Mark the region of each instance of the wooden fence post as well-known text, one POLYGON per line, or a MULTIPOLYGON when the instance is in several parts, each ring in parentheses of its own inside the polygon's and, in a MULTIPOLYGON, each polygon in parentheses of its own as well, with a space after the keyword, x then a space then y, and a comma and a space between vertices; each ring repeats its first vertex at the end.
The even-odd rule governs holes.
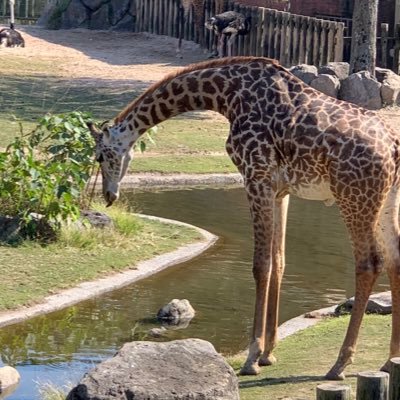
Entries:
POLYGON ((394 51, 393 70, 396 74, 399 74, 400 70, 400 24, 396 24, 395 29, 395 34, 394 32, 395 40, 394 51))
POLYGON ((381 26, 381 67, 383 68, 387 68, 387 52, 388 36, 389 24, 385 23, 382 23, 381 26))
POLYGON ((317 400, 350 400, 350 392, 351 394, 350 386, 346 385, 334 384, 330 383, 326 383, 317 386, 316 392, 317 396, 317 400))
POLYGON ((390 361, 390 368, 389 399, 392 400, 400 400, 400 357, 395 357, 397 358, 392 358, 390 361))
POLYGON ((388 392, 389 374, 381 371, 375 372, 368 371, 359 373, 357 379, 357 400, 388 400, 388 392))

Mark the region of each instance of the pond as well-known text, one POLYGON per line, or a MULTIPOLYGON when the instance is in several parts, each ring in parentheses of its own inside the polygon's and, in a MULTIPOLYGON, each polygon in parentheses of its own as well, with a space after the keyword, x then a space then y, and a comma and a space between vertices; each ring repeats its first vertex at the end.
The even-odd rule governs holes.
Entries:
MULTIPOLYGON (((151 327, 159 326, 153 319, 159 308, 174 298, 188 298, 196 311, 196 316, 187 329, 170 331, 164 340, 191 337, 198 337, 212 342, 217 350, 225 354, 235 353, 246 348, 252 323, 254 296, 254 287, 251 269, 252 247, 252 234, 248 207, 243 189, 201 189, 129 193, 129 203, 141 212, 179 220, 202 227, 219 236, 217 244, 196 259, 171 268, 145 280, 109 294, 49 315, 36 318, 24 323, 0 329, 0 355, 3 363, 15 365, 22 377, 21 385, 8 400, 27 400, 40 399, 37 386, 49 382, 60 386, 69 382, 75 382, 99 361, 110 356, 125 342, 144 338, 151 327)), ((322 203, 292 199, 289 209, 286 270, 282 288, 280 322, 285 321, 304 312, 338 303, 353 293, 353 264, 346 232, 335 207, 325 207, 322 203)), ((387 290, 387 283, 383 279, 375 290, 387 290)))

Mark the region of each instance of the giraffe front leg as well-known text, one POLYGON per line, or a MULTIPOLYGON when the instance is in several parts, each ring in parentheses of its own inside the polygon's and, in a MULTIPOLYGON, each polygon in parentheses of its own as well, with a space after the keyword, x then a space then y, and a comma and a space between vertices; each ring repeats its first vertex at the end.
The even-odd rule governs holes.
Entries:
POLYGON ((258 363, 261 366, 266 366, 274 364, 277 361, 272 352, 278 341, 278 332, 279 300, 281 283, 285 265, 285 243, 286 229, 287 213, 289 201, 288 195, 282 199, 276 200, 274 210, 274 235, 272 245, 272 268, 270 285, 268 295, 267 316, 266 321, 265 344, 265 349, 258 363))
POLYGON ((241 375, 256 375, 259 371, 258 360, 264 350, 265 331, 266 321, 268 292, 271 272, 271 255, 273 228, 273 200, 271 192, 266 199, 262 198, 254 198, 249 194, 251 210, 253 220, 254 240, 253 273, 256 285, 256 297, 252 336, 249 349, 249 353, 246 361, 240 372, 241 375))

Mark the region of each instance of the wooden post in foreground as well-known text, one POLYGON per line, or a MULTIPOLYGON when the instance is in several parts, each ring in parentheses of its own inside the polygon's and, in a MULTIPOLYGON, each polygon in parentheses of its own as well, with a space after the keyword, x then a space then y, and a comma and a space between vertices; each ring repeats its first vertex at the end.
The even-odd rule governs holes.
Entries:
POLYGON ((400 357, 395 357, 397 358, 392 358, 390 361, 390 373, 389 394, 389 399, 392 400, 400 400, 400 357))
POLYGON ((346 385, 338 384, 327 383, 325 384, 318 385, 316 390, 317 396, 317 400, 350 400, 350 386, 346 385))
POLYGON ((357 400, 389 400, 389 395, 388 391, 389 387, 389 374, 381 371, 375 372, 366 371, 368 372, 362 372, 358 374, 357 383, 357 400))

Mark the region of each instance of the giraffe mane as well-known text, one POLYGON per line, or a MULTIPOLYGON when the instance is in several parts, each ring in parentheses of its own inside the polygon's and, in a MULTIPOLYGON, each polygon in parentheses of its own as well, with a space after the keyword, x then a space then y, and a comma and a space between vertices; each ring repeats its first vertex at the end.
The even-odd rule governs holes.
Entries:
POLYGON ((178 70, 168 74, 164 78, 150 86, 149 88, 130 103, 114 118, 114 123, 119 123, 123 120, 130 114, 137 104, 141 102, 143 98, 174 78, 187 73, 209 68, 216 68, 236 64, 246 64, 252 62, 260 62, 273 65, 280 69, 285 70, 276 60, 262 57, 257 57, 237 56, 239 57, 221 58, 223 59, 205 61, 189 65, 178 70))

